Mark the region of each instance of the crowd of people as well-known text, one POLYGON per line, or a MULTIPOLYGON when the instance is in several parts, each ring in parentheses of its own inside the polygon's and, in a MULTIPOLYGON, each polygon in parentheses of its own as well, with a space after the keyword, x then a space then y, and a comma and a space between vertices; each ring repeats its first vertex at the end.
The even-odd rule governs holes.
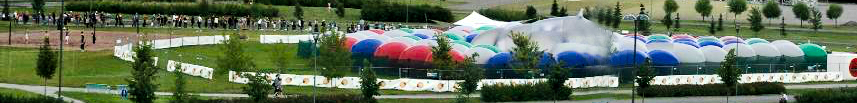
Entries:
MULTIPOLYGON (((9 15, 2 15, 2 18, 12 18, 18 24, 57 25, 61 23, 68 26, 104 27, 130 27, 175 28, 223 29, 249 29, 256 30, 291 31, 319 32, 321 27, 349 33, 359 31, 372 29, 391 30, 401 28, 414 28, 400 24, 395 25, 382 22, 370 22, 362 20, 345 23, 333 21, 321 20, 309 20, 287 19, 280 17, 260 17, 238 16, 192 16, 188 15, 138 14, 121 14, 98 12, 72 12, 60 14, 54 13, 38 13, 14 12, 9 15), (342 24, 348 26, 339 26, 342 24)), ((420 28, 429 28, 426 24, 420 28)))

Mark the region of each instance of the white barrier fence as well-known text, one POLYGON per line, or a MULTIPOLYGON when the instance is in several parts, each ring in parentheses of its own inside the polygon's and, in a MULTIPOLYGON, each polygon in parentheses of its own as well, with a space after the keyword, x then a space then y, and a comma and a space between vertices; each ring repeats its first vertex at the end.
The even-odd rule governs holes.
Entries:
MULTIPOLYGON (((263 73, 269 82, 279 76, 282 81, 280 85, 305 86, 326 87, 352 89, 359 89, 361 79, 358 77, 351 77, 335 78, 329 80, 323 76, 309 75, 279 74, 263 73)), ((419 79, 403 79, 405 78, 389 80, 385 79, 378 79, 378 83, 381 83, 380 89, 386 89, 410 91, 422 91, 445 92, 451 92, 456 91, 459 87, 459 83, 463 82, 463 80, 441 80, 419 79)), ((570 78, 565 83, 566 86, 574 88, 608 87, 619 87, 619 77, 607 76, 595 76, 597 77, 575 78, 570 78)), ((478 85, 478 89, 485 85, 504 84, 522 84, 543 82, 548 81, 545 79, 482 79, 478 85)), ((229 71, 229 81, 231 82, 244 84, 248 82, 247 78, 242 77, 243 74, 254 75, 259 74, 254 72, 239 72, 229 71)))
POLYGON ((214 69, 212 68, 186 63, 177 62, 172 60, 168 60, 167 67, 167 71, 172 72, 176 71, 181 72, 188 75, 197 76, 208 79, 213 79, 213 75, 214 69), (176 66, 179 66, 179 68, 176 68, 176 66))
POLYGON ((260 43, 266 44, 277 43, 297 43, 301 41, 308 41, 313 40, 313 36, 311 35, 260 35, 260 43))
MULTIPOLYGON (((839 73, 835 72, 805 72, 803 73, 768 73, 746 74, 741 75, 739 83, 769 82, 796 83, 810 82, 821 81, 841 81, 845 78, 839 73)), ((720 77, 716 75, 672 75, 668 76, 655 76, 651 82, 652 85, 671 85, 694 84, 710 84, 723 83, 720 77)))
MULTIPOLYGON (((229 36, 217 35, 219 36, 204 36, 184 37, 168 39, 153 40, 145 43, 151 43, 153 49, 160 49, 176 47, 185 46, 198 45, 202 45, 219 44, 228 39, 229 36)), ((208 79, 212 79, 214 70, 213 68, 206 67, 198 65, 176 62, 172 60, 168 60, 167 69, 168 71, 172 72, 177 69, 183 73, 208 79), (180 68, 175 68, 176 64, 180 66, 180 68)), ((135 53, 133 49, 135 43, 125 43, 127 44, 114 46, 114 56, 126 61, 134 62, 133 57, 135 53)), ((158 57, 153 57, 154 61, 156 67, 158 58, 158 57)), ((123 41, 117 40, 117 44, 122 44, 123 41)))

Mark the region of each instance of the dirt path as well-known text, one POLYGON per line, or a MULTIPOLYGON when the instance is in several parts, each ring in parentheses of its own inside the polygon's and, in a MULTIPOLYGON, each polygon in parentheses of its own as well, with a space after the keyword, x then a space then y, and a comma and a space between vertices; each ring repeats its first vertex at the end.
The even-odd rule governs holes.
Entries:
MULTIPOLYGON (((6 45, 9 43, 9 39, 8 34, 0 35, 0 46, 18 47, 33 48, 38 48, 41 44, 43 39, 42 38, 46 36, 50 39, 52 48, 53 47, 57 49, 60 43, 64 44, 64 50, 80 50, 80 45, 83 44, 81 40, 83 38, 83 42, 85 42, 85 49, 89 51, 108 50, 112 50, 116 44, 116 40, 121 40, 126 43, 130 40, 133 41, 139 40, 140 37, 134 33, 130 32, 97 31, 95 34, 95 43, 93 44, 92 32, 90 31, 71 30, 68 34, 68 41, 60 41, 60 36, 59 31, 41 31, 23 31, 13 32, 11 39, 12 45, 6 45), (29 36, 25 35, 29 33, 29 36), (83 34, 83 37, 80 35, 83 34)), ((148 35, 144 38, 153 39, 162 39, 171 38, 170 36, 161 34, 151 34, 153 35, 148 35)))

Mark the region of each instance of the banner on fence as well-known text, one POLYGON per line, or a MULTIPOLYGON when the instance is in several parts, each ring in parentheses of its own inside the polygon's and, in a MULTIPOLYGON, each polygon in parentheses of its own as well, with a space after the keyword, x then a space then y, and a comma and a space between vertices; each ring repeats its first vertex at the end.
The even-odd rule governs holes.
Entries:
POLYGON ((266 44, 277 43, 297 43, 301 41, 308 41, 313 40, 313 36, 311 35, 260 35, 260 43, 266 44))

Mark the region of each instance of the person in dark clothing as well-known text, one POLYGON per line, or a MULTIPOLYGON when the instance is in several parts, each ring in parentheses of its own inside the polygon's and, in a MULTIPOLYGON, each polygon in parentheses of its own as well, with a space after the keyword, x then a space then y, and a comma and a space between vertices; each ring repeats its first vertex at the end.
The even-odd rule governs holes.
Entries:
POLYGON ((85 51, 85 45, 86 45, 84 32, 82 30, 80 34, 81 40, 80 38, 81 45, 80 43, 80 48, 82 52, 85 51))
POLYGON ((96 43, 96 39, 95 32, 92 32, 91 35, 92 44, 95 44, 96 43))

